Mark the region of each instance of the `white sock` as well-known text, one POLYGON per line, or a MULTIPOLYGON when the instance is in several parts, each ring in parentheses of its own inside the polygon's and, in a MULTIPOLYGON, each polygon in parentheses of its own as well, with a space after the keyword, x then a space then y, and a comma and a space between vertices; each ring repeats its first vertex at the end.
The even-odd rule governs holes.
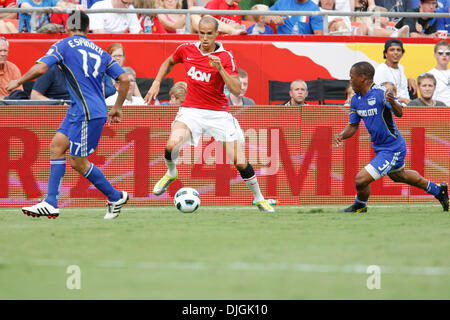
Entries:
POLYGON ((264 200, 264 198, 262 194, 257 180, 256 175, 249 179, 244 179, 247 185, 253 193, 255 202, 260 202, 258 201, 264 200))
POLYGON ((177 174, 176 161, 169 160, 165 159, 165 162, 168 169, 167 173, 171 178, 176 177, 177 174))

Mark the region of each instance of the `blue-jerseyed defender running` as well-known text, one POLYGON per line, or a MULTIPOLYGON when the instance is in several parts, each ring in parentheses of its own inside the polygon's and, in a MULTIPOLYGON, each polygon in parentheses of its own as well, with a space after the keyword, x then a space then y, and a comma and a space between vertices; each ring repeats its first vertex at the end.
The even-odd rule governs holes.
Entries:
POLYGON ((129 78, 115 60, 106 52, 86 37, 89 30, 89 17, 84 12, 76 11, 69 15, 66 29, 70 37, 61 40, 52 46, 44 57, 40 58, 34 66, 18 80, 11 81, 6 88, 11 91, 22 84, 44 74, 52 65, 57 64, 62 68, 71 98, 71 103, 68 109, 67 114, 52 140, 50 147, 50 172, 47 195, 45 200, 33 206, 21 208, 23 212, 34 217, 46 216, 50 218, 56 218, 59 214, 58 204, 57 200, 62 179, 65 173, 66 166, 65 153, 70 149, 70 162, 72 167, 86 178, 108 198, 107 209, 104 219, 113 219, 119 215, 121 207, 127 202, 129 197, 127 192, 116 190, 99 169, 87 159, 88 155, 94 152, 98 144, 104 124, 119 123, 122 117, 122 105, 128 91, 129 83, 129 78), (104 73, 119 81, 118 96, 115 104, 108 114, 102 87, 102 77, 104 73))
POLYGON ((397 102, 392 92, 388 91, 382 86, 374 85, 373 78, 375 71, 374 67, 368 62, 358 62, 351 67, 350 74, 350 81, 355 94, 352 98, 351 102, 349 123, 342 132, 333 137, 333 143, 338 146, 342 141, 351 137, 355 134, 362 119, 371 137, 372 144, 376 155, 367 166, 358 173, 355 180, 357 192, 354 204, 341 212, 367 212, 367 202, 371 192, 370 183, 386 175, 396 182, 405 183, 423 189, 440 201, 444 211, 449 211, 448 187, 446 183, 437 184, 424 178, 416 171, 404 169, 404 161, 407 151, 406 144, 395 123, 394 115, 400 118, 403 114, 402 105, 397 102))

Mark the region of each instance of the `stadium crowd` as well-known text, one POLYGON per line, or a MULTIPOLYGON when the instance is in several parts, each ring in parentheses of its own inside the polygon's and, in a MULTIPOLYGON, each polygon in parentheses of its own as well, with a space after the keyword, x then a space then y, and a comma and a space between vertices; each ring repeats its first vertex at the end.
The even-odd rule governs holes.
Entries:
MULTIPOLYGON (((227 10, 288 11, 316 11, 367 12, 381 13, 386 12, 449 13, 449 0, 2 0, 0 4, 2 8, 30 8, 34 7, 47 8, 48 12, 37 14, 36 32, 54 33, 63 31, 67 18, 67 13, 57 13, 59 9, 75 8, 94 9, 128 8, 145 9, 168 9, 227 10)), ((450 29, 450 18, 386 18, 378 16, 369 17, 328 16, 328 34, 343 35, 356 35, 404 37, 445 37, 450 29)), ((135 14, 98 13, 89 15, 91 20, 91 32, 102 33, 197 33, 196 27, 201 15, 191 15, 191 29, 187 31, 185 15, 181 14, 135 14)), ((219 21, 219 32, 226 34, 250 34, 254 35, 275 34, 323 34, 323 16, 263 16, 219 15, 214 17, 219 21)), ((31 13, 1 13, 0 18, 0 33, 30 32, 31 13)))
MULTIPOLYGON (((328 30, 330 35, 359 35, 392 37, 386 43, 383 55, 387 61, 378 67, 375 76, 375 83, 390 86, 403 104, 450 105, 448 82, 450 78, 448 67, 450 49, 446 40, 439 41, 435 47, 436 68, 429 70, 425 70, 419 79, 406 79, 404 69, 400 62, 404 52, 401 37, 435 37, 446 38, 450 27, 450 18, 390 18, 378 16, 384 12, 449 12, 450 0, 99 0, 3 0, 0 5, 5 8, 22 8, 39 7, 50 9, 36 16, 36 31, 46 33, 63 32, 69 14, 56 12, 60 9, 74 8, 83 9, 134 8, 183 9, 212 10, 299 11, 329 11, 352 12, 370 11, 379 14, 368 17, 328 16, 328 30), (426 91, 423 87, 423 82, 430 86, 426 91)), ((141 14, 95 13, 90 15, 90 33, 197 33, 198 22, 203 15, 191 14, 191 29, 187 31, 185 15, 181 14, 141 14)), ((259 35, 274 34, 281 35, 304 34, 323 35, 323 16, 276 16, 254 15, 250 16, 232 15, 222 16, 213 16, 218 22, 221 34, 259 35)), ((37 81, 28 95, 32 100, 66 98, 67 94, 60 72, 56 67, 50 70, 46 80, 37 81)), ((21 92, 8 93, 3 89, 9 80, 17 77, 21 72, 16 66, 7 60, 9 45, 6 38, 0 38, 0 93, 2 99, 20 99, 29 98, 21 92)), ((1 13, 0 18, 0 33, 30 32, 31 14, 25 13, 1 13)), ((304 105, 308 94, 307 82, 298 79, 291 84, 288 100, 283 105, 304 105), (296 92, 301 89, 302 93, 296 92)), ((244 97, 249 78, 244 70, 239 70, 243 93, 239 98, 227 93, 230 105, 255 104, 251 97, 244 97)), ((121 43, 114 43, 107 51, 120 65, 124 67, 125 53, 121 43)), ((105 75, 103 80, 105 99, 115 96, 117 84, 105 75)), ((132 85, 133 90, 125 102, 144 98, 137 85, 132 85)), ((130 80, 135 83, 136 77, 134 70, 129 70, 130 80)))

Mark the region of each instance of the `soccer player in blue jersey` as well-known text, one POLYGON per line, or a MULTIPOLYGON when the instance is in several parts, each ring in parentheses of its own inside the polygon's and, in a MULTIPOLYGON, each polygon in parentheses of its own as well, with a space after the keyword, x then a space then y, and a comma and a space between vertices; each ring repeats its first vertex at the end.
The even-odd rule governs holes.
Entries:
POLYGON ((358 62, 351 67, 350 74, 350 82, 355 94, 352 98, 351 102, 349 123, 342 132, 333 136, 333 142, 337 147, 346 139, 350 138, 355 134, 362 119, 371 137, 372 144, 376 155, 367 166, 358 173, 355 179, 357 194, 353 204, 341 212, 366 212, 368 200, 371 192, 370 183, 386 175, 396 182, 405 183, 420 188, 433 195, 440 201, 444 211, 448 211, 449 207, 448 187, 446 183, 437 184, 424 178, 416 171, 404 169, 404 161, 407 151, 406 144, 395 123, 394 116, 401 117, 403 113, 402 106, 396 99, 392 93, 382 86, 374 85, 373 80, 375 69, 369 62, 358 62))
POLYGON ((112 219, 118 216, 122 207, 129 199, 127 192, 115 189, 98 168, 87 159, 88 155, 94 152, 98 144, 104 124, 119 123, 122 117, 122 105, 128 91, 129 83, 129 77, 114 59, 110 55, 86 37, 89 30, 89 17, 84 12, 76 11, 69 15, 67 26, 69 37, 61 40, 52 46, 44 57, 40 58, 20 79, 11 81, 7 86, 7 90, 13 90, 22 84, 43 74, 52 66, 57 64, 62 68, 70 95, 71 101, 67 114, 52 140, 50 147, 50 174, 48 182, 48 193, 45 200, 33 206, 21 208, 23 212, 34 217, 46 216, 50 218, 55 218, 59 215, 58 200, 59 188, 66 169, 65 153, 70 149, 70 161, 72 168, 84 176, 108 198, 105 219, 112 219), (119 80, 118 97, 115 104, 108 114, 102 88, 102 77, 105 72, 114 79, 119 80))

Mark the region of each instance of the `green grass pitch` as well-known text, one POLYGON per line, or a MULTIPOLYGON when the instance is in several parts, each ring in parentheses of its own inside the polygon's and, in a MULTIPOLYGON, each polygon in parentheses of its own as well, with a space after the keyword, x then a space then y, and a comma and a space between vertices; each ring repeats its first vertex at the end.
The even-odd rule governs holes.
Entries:
POLYGON ((62 208, 60 217, 54 219, 26 217, 18 208, 0 208, 0 299, 267 299, 450 299, 450 214, 442 211, 440 204, 423 204, 371 204, 367 213, 361 214, 337 213, 342 206, 277 206, 274 214, 261 214, 254 206, 224 207, 201 207, 195 214, 182 214, 173 207, 124 207, 120 216, 112 221, 104 221, 105 208, 62 208), (380 289, 369 290, 367 268, 372 264, 380 267, 380 289), (80 289, 68 289, 67 284, 74 274, 67 272, 70 265, 78 265, 80 289))

